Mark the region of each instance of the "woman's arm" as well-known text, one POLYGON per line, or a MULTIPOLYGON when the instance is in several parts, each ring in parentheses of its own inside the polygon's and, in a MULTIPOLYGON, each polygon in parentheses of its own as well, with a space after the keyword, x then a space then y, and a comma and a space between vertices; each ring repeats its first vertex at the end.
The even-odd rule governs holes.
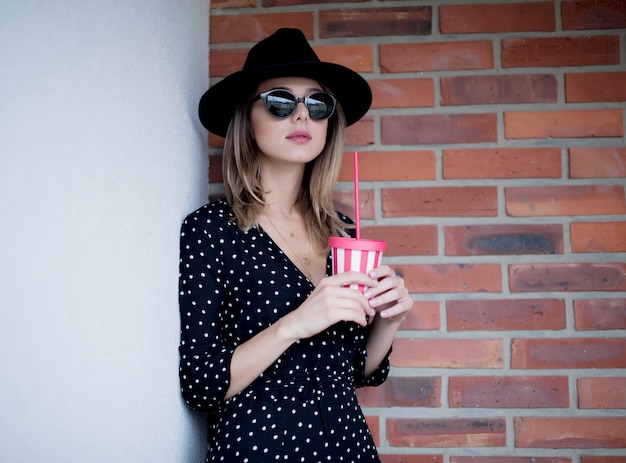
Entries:
POLYGON ((388 266, 382 266, 369 273, 370 278, 379 280, 377 285, 367 290, 364 295, 368 300, 370 306, 378 312, 373 322, 366 344, 367 356, 365 368, 365 377, 370 376, 378 367, 389 352, 398 329, 413 305, 413 301, 404 285, 403 279, 399 276, 388 266))
POLYGON ((287 350, 297 339, 283 318, 254 336, 247 341, 237 346, 232 356, 230 366, 230 378, 229 387, 223 399, 229 399, 247 387, 287 350))
POLYGON ((230 384, 225 397, 227 399, 242 391, 285 352, 296 340, 308 338, 341 321, 351 321, 366 327, 367 322, 366 315, 374 316, 375 312, 369 305, 361 293, 345 286, 356 283, 371 286, 376 283, 369 277, 357 272, 348 272, 324 278, 302 305, 247 341, 236 347, 230 365, 230 384))

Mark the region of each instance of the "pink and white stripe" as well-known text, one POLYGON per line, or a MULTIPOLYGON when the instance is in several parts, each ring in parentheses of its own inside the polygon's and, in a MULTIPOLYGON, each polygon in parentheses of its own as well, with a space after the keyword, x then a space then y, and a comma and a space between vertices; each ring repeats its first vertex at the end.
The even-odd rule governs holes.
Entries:
MULTIPOLYGON (((355 271, 363 273, 367 273, 371 270, 379 266, 385 246, 376 241, 368 244, 363 242, 372 240, 352 240, 349 244, 343 239, 331 239, 330 241, 333 265, 333 273, 334 275, 348 271, 355 271), (371 250, 363 249, 365 247, 374 247, 375 249, 371 250), (346 244, 350 245, 356 249, 347 248, 346 244)), ((351 288, 364 292, 365 288, 363 285, 351 284, 351 288)))

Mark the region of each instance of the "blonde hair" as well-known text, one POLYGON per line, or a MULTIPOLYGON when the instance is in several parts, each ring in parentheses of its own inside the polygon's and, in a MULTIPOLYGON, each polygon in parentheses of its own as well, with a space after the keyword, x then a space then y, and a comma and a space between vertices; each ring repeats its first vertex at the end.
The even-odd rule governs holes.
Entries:
MULTIPOLYGON (((346 123, 343 111, 338 103, 333 116, 329 119, 325 146, 320 155, 306 165, 299 196, 296 201, 295 205, 303 215, 311 241, 321 250, 328 248, 328 238, 333 235, 345 235, 344 228, 352 227, 341 221, 333 207, 332 192, 338 176, 343 154, 343 140, 346 123)), ((260 176, 260 166, 249 116, 251 103, 249 97, 245 103, 238 107, 230 123, 226 137, 223 153, 223 174, 226 194, 226 198, 234 213, 236 223, 242 231, 247 231, 255 225, 266 204, 260 176)))

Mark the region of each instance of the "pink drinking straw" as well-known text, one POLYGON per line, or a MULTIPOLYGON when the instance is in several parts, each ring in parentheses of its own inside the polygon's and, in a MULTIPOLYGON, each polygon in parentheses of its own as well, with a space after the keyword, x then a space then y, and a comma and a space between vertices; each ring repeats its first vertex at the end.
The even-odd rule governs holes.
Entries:
POLYGON ((354 153, 354 191, 355 211, 356 233, 356 239, 359 240, 360 238, 360 211, 359 188, 358 165, 358 153, 356 150, 354 153))

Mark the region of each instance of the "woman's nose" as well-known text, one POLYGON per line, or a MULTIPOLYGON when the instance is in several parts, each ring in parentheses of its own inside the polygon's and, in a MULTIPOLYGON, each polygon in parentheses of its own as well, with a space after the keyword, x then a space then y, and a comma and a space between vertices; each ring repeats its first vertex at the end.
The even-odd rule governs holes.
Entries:
POLYGON ((305 105, 304 102, 298 102, 295 110, 294 111, 293 115, 296 119, 297 120, 302 119, 306 120, 309 116, 309 114, 308 110, 305 105))

